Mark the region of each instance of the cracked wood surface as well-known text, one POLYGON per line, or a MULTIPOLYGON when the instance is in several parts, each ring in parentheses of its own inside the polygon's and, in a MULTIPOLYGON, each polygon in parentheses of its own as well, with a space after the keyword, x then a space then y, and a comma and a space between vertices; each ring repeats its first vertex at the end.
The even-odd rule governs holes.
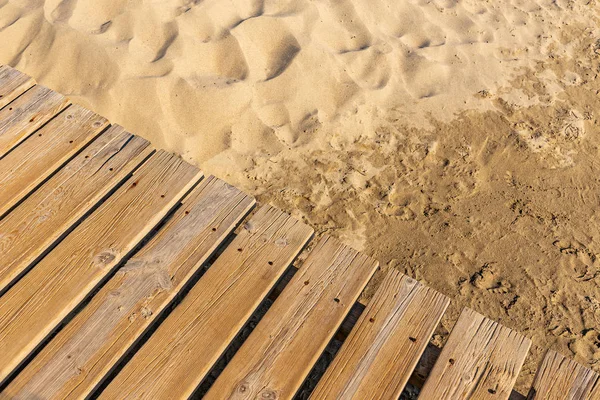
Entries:
POLYGON ((30 88, 35 84, 35 81, 30 77, 11 67, 3 64, 0 68, 0 109, 4 107, 30 88))
POLYGON ((151 148, 146 140, 131 135, 118 126, 113 126, 78 155, 0 221, 0 293, 16 278, 31 265, 58 239, 117 185, 121 182, 150 155, 151 148))
POLYGON ((36 85, 12 102, 6 107, 0 110, 0 158, 7 154, 10 150, 16 146, 32 134, 70 104, 70 101, 62 95, 40 85, 36 85))
POLYGON ((103 131, 108 125, 108 121, 90 111, 78 106, 73 105, 56 117, 0 160, 0 217, 4 214, 43 181, 103 131))
POLYGON ((532 388, 529 393, 528 400, 596 400, 600 399, 600 376, 595 372, 569 359, 554 351, 550 350, 546 355, 536 374, 532 388))
POLYGON ((449 299, 441 294, 396 271, 390 271, 375 294, 347 339, 311 395, 311 399, 398 399, 449 303, 449 299))
POLYGON ((214 177, 209 177, 187 198, 169 221, 145 247, 130 259, 93 298, 91 302, 48 344, 5 390, 5 395, 13 399, 48 398, 77 399, 87 396, 181 289, 191 276, 199 270, 216 248, 232 231, 254 204, 254 200, 233 187, 214 177))
POLYGON ((378 265, 376 261, 326 236, 320 240, 289 283, 212 386, 204 399, 291 399, 294 395, 372 276, 378 265))
POLYGON ((463 310, 427 380, 420 394, 419 399, 445 399, 452 400, 469 399, 473 400, 484 399, 496 400, 501 399, 508 399, 531 344, 529 339, 484 317, 469 308, 463 310))
POLYGON ((234 240, 217 259, 204 275, 101 394, 100 398, 111 399, 116 398, 127 399, 136 398, 159 399, 185 398, 191 394, 236 335, 310 238, 313 232, 311 228, 270 206, 263 206, 244 227, 234 240))
POLYGON ((198 170, 175 156, 164 152, 160 152, 154 155, 107 200, 62 241, 28 273, 5 293, 0 299, 0 381, 4 380, 36 347, 88 294, 164 217, 202 175, 198 170))

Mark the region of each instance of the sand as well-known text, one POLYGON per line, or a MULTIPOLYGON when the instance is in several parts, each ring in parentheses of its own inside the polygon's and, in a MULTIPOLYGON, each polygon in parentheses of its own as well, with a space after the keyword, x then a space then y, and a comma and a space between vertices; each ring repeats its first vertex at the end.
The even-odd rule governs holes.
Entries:
POLYGON ((272 202, 325 232, 377 257, 384 267, 365 295, 367 301, 386 268, 397 268, 456 299, 433 342, 443 342, 462 306, 468 306, 532 338, 535 346, 517 385, 525 391, 543 348, 551 347, 600 371, 600 259, 600 130, 599 126, 600 4, 595 0, 263 0, 0 0, 0 62, 16 66, 42 83, 190 161, 267 202, 272 202))

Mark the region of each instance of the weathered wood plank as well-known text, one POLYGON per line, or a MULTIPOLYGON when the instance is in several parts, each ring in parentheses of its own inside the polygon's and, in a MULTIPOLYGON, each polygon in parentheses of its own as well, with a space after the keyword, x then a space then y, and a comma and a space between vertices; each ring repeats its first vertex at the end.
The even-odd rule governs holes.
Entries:
POLYGON ((107 200, 31 270, 0 298, 0 380, 4 380, 11 372, 88 294, 120 261, 127 253, 131 251, 170 210, 201 176, 200 171, 170 154, 160 152, 151 158, 107 200))
POLYGON ((120 126, 113 126, 92 143, 87 149, 78 155, 3 219, 0 220, 0 293, 50 247, 58 239, 83 216, 146 159, 152 150, 147 141, 126 132, 120 126))
POLYGON ((253 206, 254 200, 236 189, 213 177, 208 177, 185 201, 183 205, 153 239, 137 254, 96 294, 92 300, 35 358, 3 392, 12 399, 49 398, 76 399, 86 397, 134 342, 154 320, 218 246, 253 206))
POLYGON ((70 104, 69 100, 63 96, 40 85, 36 85, 14 101, 7 107, 0 110, 0 159, 13 148, 24 140, 70 104))
POLYGON ((212 386, 204 399, 291 399, 294 395, 368 282, 378 265, 376 261, 343 245, 330 237, 324 237, 318 243, 299 270, 212 386))
POLYGON ((4 107, 12 101, 34 85, 35 81, 30 77, 11 67, 3 64, 0 68, 0 109, 4 107))
POLYGON ((379 289, 367 307, 341 349, 319 382, 310 399, 398 399, 420 358, 449 303, 449 299, 437 292, 396 271, 391 271, 384 279, 379 289))
POLYGON ((30 137, 19 146, 0 160, 0 216, 4 215, 7 211, 33 190, 40 183, 78 152, 108 126, 108 121, 90 111, 78 106, 73 105, 48 123, 34 135, 30 137))
POLYGON ((270 206, 263 206, 193 288, 102 393, 99 398, 114 399, 137 398, 160 399, 185 398, 192 393, 279 278, 310 238, 313 232, 311 228, 270 206))
POLYGON ((600 376, 593 371, 581 365, 574 361, 568 359, 554 351, 550 350, 547 353, 537 373, 532 387, 528 396, 528 400, 596 400, 600 399, 600 376))
POLYGON ((467 399, 508 399, 529 349, 531 341, 523 336, 484 317, 470 309, 464 309, 438 359, 420 394, 420 399, 450 399, 454 400, 467 399))

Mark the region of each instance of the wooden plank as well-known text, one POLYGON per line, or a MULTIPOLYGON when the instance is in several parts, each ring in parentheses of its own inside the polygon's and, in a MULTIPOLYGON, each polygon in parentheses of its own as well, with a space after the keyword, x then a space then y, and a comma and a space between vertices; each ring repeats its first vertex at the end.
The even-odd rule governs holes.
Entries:
POLYGON ((113 126, 92 143, 87 149, 78 155, 3 219, 0 222, 0 293, 38 258, 71 227, 148 157, 152 150, 147 141, 126 132, 120 126, 113 126))
POLYGON ((396 271, 390 271, 349 336, 313 392, 310 399, 398 399, 420 358, 449 303, 449 299, 441 294, 396 271))
POLYGON ((34 85, 35 81, 30 77, 7 65, 2 65, 0 68, 0 109, 4 107, 34 85))
POLYGON ((554 351, 550 350, 547 353, 539 369, 536 374, 533 385, 528 396, 528 400, 595 400, 600 399, 600 376, 595 372, 569 359, 554 351))
POLYGON ((90 304, 67 325, 17 377, 3 393, 12 399, 45 398, 77 399, 86 397, 160 313, 252 207, 255 201, 236 189, 213 177, 209 177, 189 197, 173 217, 145 247, 137 254, 95 295, 90 304))
POLYGON ((160 152, 153 156, 104 203, 61 242, 28 273, 5 293, 0 299, 0 381, 5 379, 28 355, 88 294, 160 221, 201 176, 197 169, 170 154, 160 152))
POLYGON ((185 398, 191 394, 262 301, 279 278, 310 238, 313 232, 311 228, 270 206, 263 206, 192 289, 102 393, 99 398, 114 399, 137 398, 160 399, 185 398))
POLYGON ((450 399, 454 400, 467 399, 508 399, 529 349, 531 341, 523 336, 484 317, 470 309, 464 309, 425 384, 421 391, 420 398, 425 399, 450 399))
POLYGON ((330 237, 324 237, 319 242, 287 286, 212 386, 204 399, 291 399, 306 377, 378 266, 376 261, 343 245, 330 237))
POLYGON ((19 146, 0 160, 0 216, 4 215, 7 211, 33 190, 39 184, 78 152, 108 126, 108 121, 90 111, 78 106, 73 105, 48 123, 34 135, 30 137, 19 146))
POLYGON ((70 104, 69 100, 63 96, 40 85, 36 85, 14 101, 7 107, 0 110, 0 158, 7 154, 10 150, 20 143, 32 134, 70 104))

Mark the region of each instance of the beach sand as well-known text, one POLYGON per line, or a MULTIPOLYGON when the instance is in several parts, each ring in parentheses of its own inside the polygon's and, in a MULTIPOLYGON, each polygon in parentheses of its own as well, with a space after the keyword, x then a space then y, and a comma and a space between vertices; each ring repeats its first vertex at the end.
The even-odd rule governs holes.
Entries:
POLYGON ((203 0, 0 0, 0 63, 9 64, 163 148, 180 153, 187 160, 308 222, 321 234, 326 232, 378 258, 383 266, 364 296, 367 301, 386 269, 397 268, 455 299, 435 338, 433 343, 442 344, 464 305, 531 337, 535 345, 517 384, 525 391, 544 348, 553 348, 599 371, 600 351, 600 79, 600 3, 596 0, 203 0))

